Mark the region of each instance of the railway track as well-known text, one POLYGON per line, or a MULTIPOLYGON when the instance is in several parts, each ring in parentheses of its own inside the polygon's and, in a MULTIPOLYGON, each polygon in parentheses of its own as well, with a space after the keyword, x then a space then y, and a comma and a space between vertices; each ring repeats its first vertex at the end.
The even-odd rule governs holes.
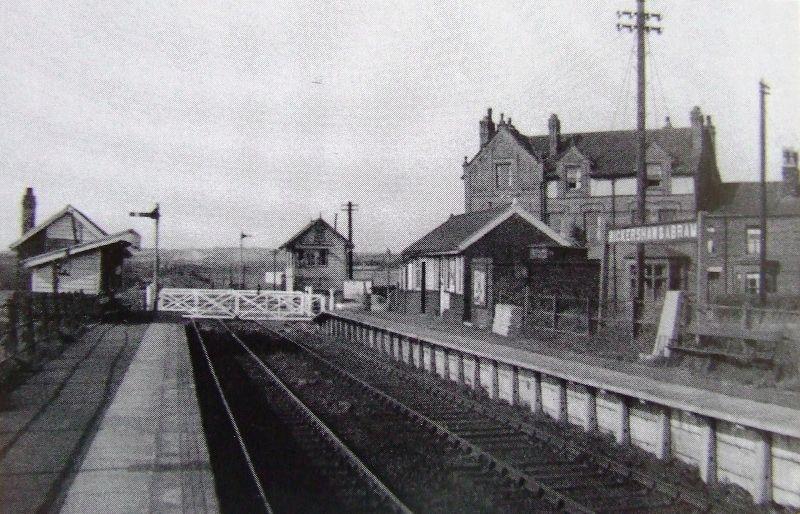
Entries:
MULTIPOLYGON (((412 512, 389 489, 336 435, 273 371, 240 340, 234 336, 234 341, 238 341, 243 356, 259 369, 260 373, 253 381, 263 395, 262 399, 277 416, 305 455, 311 460, 320 480, 329 481, 331 488, 336 491, 336 502, 324 501, 320 511, 343 510, 354 512, 391 512, 406 514, 412 512)), ((247 462, 251 480, 261 496, 261 507, 264 512, 273 513, 273 506, 265 491, 270 489, 262 476, 270 476, 269 463, 256 461, 248 446, 250 442, 238 427, 246 425, 237 421, 238 410, 231 408, 223 387, 224 376, 220 379, 201 332, 196 323, 192 320, 192 326, 235 432, 243 457, 247 462)))
POLYGON ((546 424, 526 423, 518 416, 508 415, 438 384, 437 380, 374 356, 368 349, 357 349, 350 345, 319 345, 318 334, 302 331, 292 333, 280 332, 260 322, 262 328, 289 341, 313 355, 322 363, 344 378, 355 381, 388 404, 427 425, 442 438, 454 442, 461 448, 478 457, 488 467, 497 470, 521 486, 566 510, 580 512, 719 512, 752 511, 754 507, 733 502, 721 504, 701 492, 688 490, 651 476, 631 466, 618 462, 580 442, 568 439, 546 424))
POLYGON ((378 393, 353 377, 344 380, 336 370, 326 365, 315 355, 274 333, 273 337, 291 346, 297 358, 288 357, 286 352, 265 352, 263 343, 257 350, 263 354, 258 357, 235 332, 222 323, 240 346, 245 348, 261 369, 269 369, 279 380, 283 380, 310 409, 320 412, 331 430, 339 432, 347 445, 354 443, 353 450, 367 465, 388 482, 407 507, 417 512, 548 512, 563 511, 564 507, 550 498, 542 499, 538 491, 533 492, 491 465, 489 461, 478 454, 465 450, 463 446, 397 404, 388 402, 378 393), (332 414, 325 406, 331 403, 348 405, 346 411, 332 414), (310 382, 311 386, 305 389, 302 385, 310 382))

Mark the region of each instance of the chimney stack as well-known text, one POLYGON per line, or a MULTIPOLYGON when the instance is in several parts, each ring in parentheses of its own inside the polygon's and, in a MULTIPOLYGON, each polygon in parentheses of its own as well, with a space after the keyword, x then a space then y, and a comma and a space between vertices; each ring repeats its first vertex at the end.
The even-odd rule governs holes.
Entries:
POLYGON ((24 234, 35 226, 36 222, 36 198, 31 187, 28 187, 22 201, 22 234, 24 234))
POLYGON ((488 107, 486 116, 479 122, 480 130, 479 134, 480 136, 480 146, 481 148, 487 144, 494 137, 496 130, 495 124, 492 119, 492 109, 488 107))
POLYGON ((549 152, 550 156, 557 156, 559 149, 559 143, 561 135, 560 128, 560 123, 559 119, 556 114, 551 114, 548 122, 549 136, 549 152))
POLYGON ((695 156, 700 156, 702 152, 704 133, 704 118, 701 110, 699 106, 695 106, 690 113, 691 132, 692 144, 692 154, 695 156))
POLYGON ((783 188, 786 195, 796 197, 800 196, 800 177, 798 174, 798 152, 791 148, 784 148, 783 153, 783 165, 782 169, 783 181, 783 188))

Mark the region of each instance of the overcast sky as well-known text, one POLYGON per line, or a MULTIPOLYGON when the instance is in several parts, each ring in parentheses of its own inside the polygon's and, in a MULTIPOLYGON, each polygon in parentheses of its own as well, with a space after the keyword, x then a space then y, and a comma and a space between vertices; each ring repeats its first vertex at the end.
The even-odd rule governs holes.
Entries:
MULTIPOLYGON (((634 36, 615 31, 617 9, 634 9, 634 0, 587 0, 335 2, 140 0, 67 1, 3 0, 0 4, 0 228, 0 246, 5 247, 19 236, 19 202, 26 186, 36 188, 39 220, 70 202, 112 232, 133 226, 152 244, 150 220, 128 218, 127 212, 162 204, 165 247, 236 246, 240 228, 255 235, 248 245, 277 246, 320 212, 328 221, 348 199, 358 203, 355 244, 359 250, 401 249, 454 213, 463 212, 462 160, 478 151, 478 120, 489 106, 508 115, 523 133, 545 133, 550 112, 559 114, 564 132, 635 127, 634 36)), ((781 147, 800 145, 800 61, 800 29, 797 0, 650 1, 647 10, 663 13, 664 34, 651 37, 649 126, 662 126, 665 114, 677 125, 687 125, 690 108, 698 104, 717 126, 718 160, 724 180, 756 180, 758 167, 758 81, 762 76, 773 88, 768 100, 769 174, 779 178, 781 147)))

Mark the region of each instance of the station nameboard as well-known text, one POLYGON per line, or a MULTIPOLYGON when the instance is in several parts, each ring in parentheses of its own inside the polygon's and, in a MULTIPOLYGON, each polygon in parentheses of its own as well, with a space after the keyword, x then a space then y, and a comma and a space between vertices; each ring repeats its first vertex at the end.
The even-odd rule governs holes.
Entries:
POLYGON ((689 240, 697 238, 697 223, 694 221, 657 225, 651 225, 611 229, 608 233, 608 243, 633 242, 633 243, 658 242, 668 242, 682 240, 689 240))

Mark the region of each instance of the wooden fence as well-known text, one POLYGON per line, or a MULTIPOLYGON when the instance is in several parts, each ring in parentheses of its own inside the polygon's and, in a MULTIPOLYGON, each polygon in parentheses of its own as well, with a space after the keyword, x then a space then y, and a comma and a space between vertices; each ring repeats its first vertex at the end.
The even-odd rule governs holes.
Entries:
POLYGON ((11 360, 34 361, 53 344, 60 344, 64 339, 77 334, 88 324, 99 320, 108 309, 96 297, 69 293, 56 295, 15 292, 0 308, 0 366, 11 360))

